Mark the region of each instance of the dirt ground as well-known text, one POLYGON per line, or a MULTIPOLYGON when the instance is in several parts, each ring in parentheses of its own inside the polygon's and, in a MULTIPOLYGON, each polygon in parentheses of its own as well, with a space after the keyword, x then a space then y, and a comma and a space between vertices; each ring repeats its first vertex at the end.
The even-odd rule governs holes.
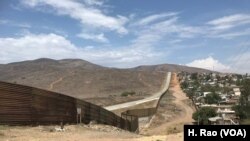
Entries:
POLYGON ((55 140, 62 141, 143 141, 156 141, 165 140, 166 136, 149 136, 147 137, 125 131, 120 130, 120 129, 109 126, 101 125, 91 125, 91 127, 84 125, 67 125, 69 126, 65 126, 65 130, 63 131, 56 131, 55 128, 59 128, 60 127, 50 126, 26 127, 16 127, 0 126, 0 141, 57 141, 55 140))
POLYGON ((186 96, 182 91, 179 84, 179 83, 175 73, 172 78, 171 84, 169 89, 170 95, 168 94, 163 98, 156 115, 152 118, 145 128, 138 134, 131 133, 114 127, 102 125, 69 125, 65 126, 65 131, 56 131, 54 126, 23 127, 18 127, 0 126, 0 141, 56 141, 54 140, 63 141, 114 141, 183 141, 183 124, 190 124, 193 122, 192 118, 192 114, 194 110, 190 104, 190 102, 186 96))
POLYGON ((171 83, 170 85, 169 92, 166 94, 164 96, 160 102, 156 115, 152 117, 151 121, 144 128, 143 127, 141 132, 142 134, 151 135, 167 135, 173 137, 176 135, 182 137, 180 138, 175 138, 181 141, 182 139, 183 141, 183 125, 186 124, 192 124, 193 120, 192 118, 192 114, 194 111, 194 107, 192 107, 192 103, 181 89, 176 75, 175 73, 172 77, 171 83))

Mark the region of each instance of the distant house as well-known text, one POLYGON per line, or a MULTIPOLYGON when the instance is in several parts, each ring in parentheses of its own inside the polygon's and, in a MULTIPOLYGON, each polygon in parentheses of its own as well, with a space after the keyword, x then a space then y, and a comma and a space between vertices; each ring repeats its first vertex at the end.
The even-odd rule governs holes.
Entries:
POLYGON ((234 92, 239 91, 240 91, 240 88, 233 88, 233 90, 234 92))
POLYGON ((236 96, 240 96, 241 95, 240 88, 233 88, 234 95, 236 96))
POLYGON ((226 109, 231 109, 233 105, 224 105, 210 104, 204 104, 199 107, 210 107, 216 109, 214 110, 223 109, 221 110, 226 109))
POLYGON ((222 88, 225 86, 221 83, 219 83, 218 86, 222 88))
POLYGON ((230 85, 227 81, 225 84, 226 88, 227 87, 230 85))
POLYGON ((221 94, 220 96, 223 101, 227 101, 227 95, 225 94, 221 94))
POLYGON ((221 124, 217 121, 222 120, 222 117, 216 116, 217 117, 212 117, 207 120, 210 122, 210 125, 216 125, 221 124))
POLYGON ((214 77, 216 77, 216 73, 212 73, 212 77, 216 78, 214 77))
POLYGON ((213 93, 211 92, 203 92, 203 96, 206 97, 206 95, 213 93))
POLYGON ((226 77, 228 75, 224 74, 219 74, 220 77, 226 77))
POLYGON ((234 84, 230 84, 230 87, 236 87, 238 85, 234 84))
POLYGON ((231 110, 227 108, 221 109, 220 107, 217 111, 218 114, 235 114, 235 111, 233 110, 231 110))
POLYGON ((215 82, 209 82, 209 86, 210 85, 214 86, 215 84, 215 82))
POLYGON ((227 118, 231 119, 236 117, 235 111, 227 108, 223 109, 219 108, 217 111, 217 114, 222 116, 224 119, 227 118))
POLYGON ((239 79, 236 78, 231 79, 235 82, 239 79))
POLYGON ((229 118, 225 118, 217 116, 218 117, 212 117, 208 119, 210 125, 238 125, 239 123, 234 121, 233 119, 229 118))

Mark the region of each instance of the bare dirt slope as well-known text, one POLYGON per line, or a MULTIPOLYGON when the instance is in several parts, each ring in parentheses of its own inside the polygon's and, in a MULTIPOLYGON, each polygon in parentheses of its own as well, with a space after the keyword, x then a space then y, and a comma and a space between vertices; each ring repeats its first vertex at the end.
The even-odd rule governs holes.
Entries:
MULTIPOLYGON (((191 105, 191 102, 186 95, 181 89, 176 74, 174 74, 172 78, 171 84, 170 87, 169 92, 166 96, 170 94, 174 97, 172 101, 166 101, 169 102, 161 107, 161 103, 160 105, 156 115, 152 118, 147 128, 145 129, 144 130, 144 134, 153 135, 166 135, 174 133, 182 133, 183 131, 183 125, 186 124, 192 124, 193 121, 192 116, 194 109, 191 105), (164 116, 168 117, 169 118, 164 118, 164 116)), ((164 96, 163 99, 161 100, 164 100, 164 96)))
POLYGON ((182 130, 184 124, 189 124, 193 121, 191 117, 194 110, 188 103, 188 99, 185 95, 180 88, 179 82, 177 80, 176 74, 173 74, 170 86, 170 94, 166 94, 166 99, 170 100, 164 102, 167 104, 165 108, 161 103, 161 105, 158 110, 163 113, 168 115, 172 114, 171 120, 167 121, 160 119, 157 114, 152 120, 151 125, 148 126, 147 131, 146 129, 142 135, 142 133, 138 134, 131 133, 117 128, 105 125, 67 125, 64 132, 58 132, 54 131, 55 127, 53 126, 26 127, 8 127, 0 126, 0 141, 37 141, 41 141, 45 140, 50 141, 58 140, 65 141, 76 141, 80 140, 89 141, 95 140, 96 141, 160 141, 183 141, 183 128, 182 130), (169 111, 174 109, 175 112, 171 113, 169 111), (165 110, 168 113, 164 113, 165 110), (147 134, 147 136, 144 135, 147 134))
MULTIPOLYGON (((147 97, 145 98, 140 100, 134 101, 129 102, 116 105, 114 105, 106 107, 104 108, 110 111, 113 111, 126 108, 130 107, 134 107, 141 104, 146 103, 153 101, 158 101, 162 95, 166 92, 169 87, 170 82, 171 78, 171 72, 167 72, 169 73, 166 73, 165 80, 163 82, 161 87, 158 92, 157 92, 153 94, 151 95, 153 96, 147 97)), ((156 107, 157 103, 154 105, 152 105, 152 107, 156 107)))
POLYGON ((102 104, 109 104, 122 102, 127 100, 136 99, 140 99, 158 90, 165 77, 165 73, 156 71, 146 70, 141 71, 132 69, 122 69, 110 68, 99 66, 83 60, 71 59, 60 60, 44 59, 39 59, 37 60, 20 62, 3 65, 1 65, 0 70, 0 81, 4 81, 21 84, 32 86, 57 92, 72 96, 78 98, 83 99, 87 99, 97 104, 102 103, 102 100, 107 102, 102 104), (123 99, 120 98, 121 94, 127 91, 129 92, 134 91, 136 94, 132 97, 123 97, 123 99))
POLYGON ((91 127, 84 125, 69 125, 71 126, 66 126, 64 131, 63 132, 57 131, 56 132, 55 127, 51 126, 27 127, 1 127, 0 125, 0 141, 57 141, 55 140, 64 141, 155 141, 159 140, 164 141, 166 138, 166 136, 143 136, 132 133, 125 131, 120 130, 116 128, 111 127, 102 125, 91 125, 91 127))
POLYGON ((110 105, 142 98, 158 91, 165 77, 165 73, 168 71, 184 71, 203 72, 207 70, 167 64, 163 65, 144 66, 128 69, 120 69, 103 67, 80 59, 73 59, 55 60, 43 58, 44 59, 39 59, 30 61, 26 61, 0 65, 0 81, 4 81, 21 84, 32 86, 57 92, 72 96, 77 98, 84 99, 99 105, 110 105), (126 91, 133 91, 137 93, 133 96, 125 97, 121 97, 121 94, 126 91))

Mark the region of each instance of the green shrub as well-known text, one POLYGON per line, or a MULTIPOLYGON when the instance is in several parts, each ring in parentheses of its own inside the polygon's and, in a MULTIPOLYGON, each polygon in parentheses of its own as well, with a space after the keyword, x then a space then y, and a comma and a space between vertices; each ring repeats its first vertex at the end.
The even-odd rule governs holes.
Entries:
POLYGON ((202 108, 201 108, 197 111, 194 113, 193 112, 192 118, 197 121, 201 124, 208 124, 208 119, 212 117, 215 117, 217 114, 215 110, 216 109, 214 109, 210 107, 204 107, 202 108))
POLYGON ((131 96, 136 94, 136 92, 132 91, 126 91, 124 92, 120 95, 125 97, 131 95, 131 96))

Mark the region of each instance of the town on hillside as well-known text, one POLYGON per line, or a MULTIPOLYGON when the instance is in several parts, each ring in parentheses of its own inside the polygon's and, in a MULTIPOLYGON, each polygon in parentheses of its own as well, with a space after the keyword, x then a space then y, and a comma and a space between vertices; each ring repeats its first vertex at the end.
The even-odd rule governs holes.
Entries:
POLYGON ((211 73, 195 73, 179 72, 178 74, 180 83, 183 90, 192 101, 197 111, 193 115, 193 119, 196 121, 195 124, 221 125, 230 125, 249 124, 250 122, 249 117, 250 119, 250 76, 247 74, 243 75, 237 74, 211 73))

